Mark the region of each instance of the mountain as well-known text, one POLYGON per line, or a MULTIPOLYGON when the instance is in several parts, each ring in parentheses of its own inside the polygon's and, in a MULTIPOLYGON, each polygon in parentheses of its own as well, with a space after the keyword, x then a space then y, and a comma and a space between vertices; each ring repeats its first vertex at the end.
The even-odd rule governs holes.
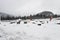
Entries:
POLYGON ((11 17, 13 16, 6 13, 0 12, 0 17, 7 17, 7 16, 11 17))

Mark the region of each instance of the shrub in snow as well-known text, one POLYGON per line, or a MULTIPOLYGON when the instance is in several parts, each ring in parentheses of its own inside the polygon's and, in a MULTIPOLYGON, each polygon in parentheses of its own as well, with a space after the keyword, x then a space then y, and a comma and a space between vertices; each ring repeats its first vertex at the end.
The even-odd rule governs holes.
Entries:
POLYGON ((48 24, 48 21, 47 22, 48 24))
POLYGON ((37 20, 36 22, 38 22, 37 20))
POLYGON ((14 22, 10 22, 10 24, 16 23, 14 22))
POLYGON ((40 26, 42 24, 37 24, 40 26))
POLYGON ((42 24, 44 24, 43 22, 42 24))
POLYGON ((44 21, 39 21, 42 22, 44 21))
POLYGON ((42 22, 41 20, 40 23, 44 24, 43 20, 42 22))
POLYGON ((21 21, 18 21, 17 24, 20 24, 21 21))
POLYGON ((31 23, 35 24, 37 23, 33 22, 31 23))
POLYGON ((60 26, 60 23, 56 23, 59 24, 60 26))
POLYGON ((21 19, 18 19, 17 22, 21 21, 21 19))
POLYGON ((24 24, 27 24, 27 22, 24 22, 24 24))

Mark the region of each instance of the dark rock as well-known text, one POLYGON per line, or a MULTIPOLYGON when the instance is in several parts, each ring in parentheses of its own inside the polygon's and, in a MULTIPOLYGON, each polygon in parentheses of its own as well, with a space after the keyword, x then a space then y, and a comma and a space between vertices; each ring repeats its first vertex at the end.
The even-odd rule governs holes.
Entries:
POLYGON ((24 22, 24 24, 27 24, 27 22, 24 22))
POLYGON ((9 23, 12 24, 16 22, 14 22, 9 23))
POLYGON ((60 19, 56 19, 59 20, 60 20, 60 19))
POLYGON ((56 23, 59 24, 60 26, 60 23, 56 23))
POLYGON ((42 24, 44 24, 43 22, 42 24))
POLYGON ((20 24, 21 21, 18 21, 17 24, 20 24))
POLYGON ((37 20, 36 22, 38 22, 37 20))
POLYGON ((42 24, 37 24, 40 26, 42 24))
POLYGON ((44 21, 39 21, 42 22, 44 21))
POLYGON ((2 37, 1 34, 0 37, 2 37))
POLYGON ((39 21, 43 24, 45 23, 43 21, 39 21))
POLYGON ((31 23, 35 24, 37 23, 33 22, 31 23))
POLYGON ((48 21, 47 22, 48 24, 48 21))

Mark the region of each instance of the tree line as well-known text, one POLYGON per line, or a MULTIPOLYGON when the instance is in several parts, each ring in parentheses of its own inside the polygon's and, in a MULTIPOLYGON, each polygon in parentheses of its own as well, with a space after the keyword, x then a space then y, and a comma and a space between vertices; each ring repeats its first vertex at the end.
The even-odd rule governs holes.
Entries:
MULTIPOLYGON (((34 15, 26 16, 20 17, 22 16, 15 16, 17 17, 13 16, 12 17, 10 16, 5 17, 1 16, 1 20, 11 20, 22 19, 24 20, 29 19, 36 19, 45 18, 49 18, 51 16, 48 17, 44 16, 46 15, 41 15, 38 14, 34 15)), ((55 15, 52 16, 54 18, 60 17, 60 15, 55 14, 55 15)))

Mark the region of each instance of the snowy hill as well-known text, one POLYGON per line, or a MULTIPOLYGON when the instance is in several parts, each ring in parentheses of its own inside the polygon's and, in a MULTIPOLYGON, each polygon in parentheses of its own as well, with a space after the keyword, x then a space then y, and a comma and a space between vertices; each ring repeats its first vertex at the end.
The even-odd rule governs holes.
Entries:
POLYGON ((13 16, 2 12, 0 12, 0 18, 2 15, 2 17, 13 16))

